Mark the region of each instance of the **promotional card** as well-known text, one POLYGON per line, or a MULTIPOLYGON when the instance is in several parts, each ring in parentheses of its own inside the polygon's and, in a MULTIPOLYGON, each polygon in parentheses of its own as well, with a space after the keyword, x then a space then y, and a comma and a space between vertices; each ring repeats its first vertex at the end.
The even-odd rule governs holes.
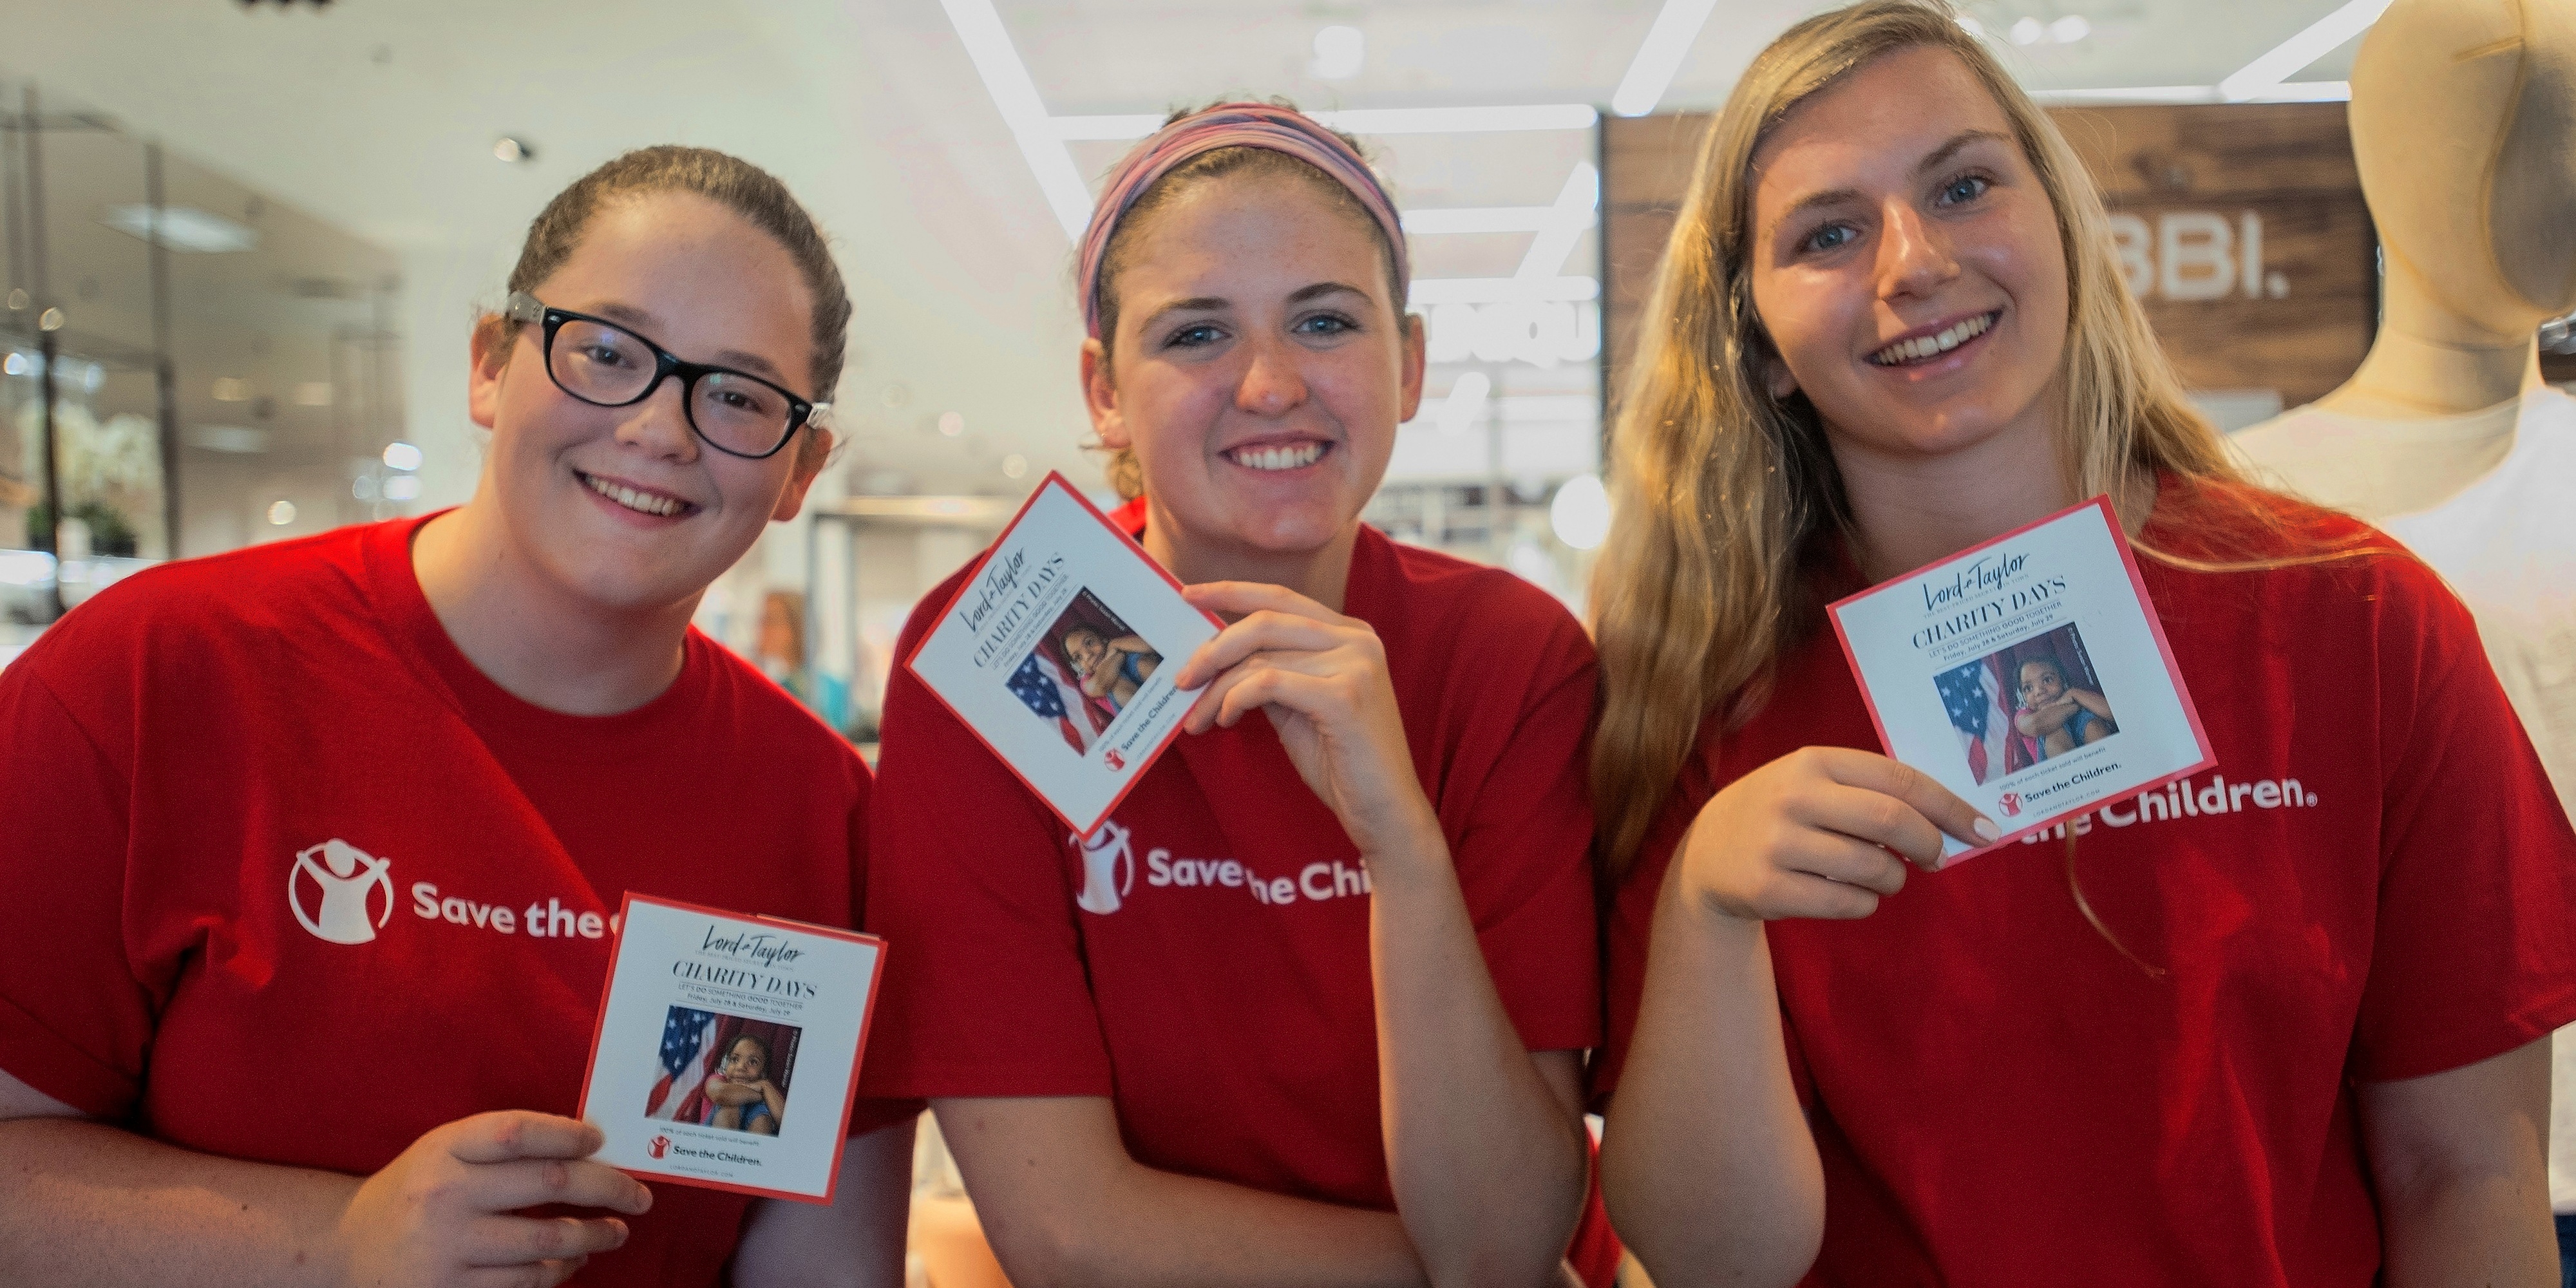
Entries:
POLYGON ((1178 689, 1172 680, 1183 660, 1217 632, 1221 623, 1183 598, 1178 583, 1062 478, 1050 473, 907 662, 913 672, 1079 835, 1089 836, 1179 730, 1199 691, 1178 689))
MULTIPOLYGON (((2103 803, 2212 766, 2207 740, 2107 498, 2098 498, 1833 604, 1828 610, 1889 755, 1932 776, 2005 829, 2004 843, 2103 803)), ((1952 839, 1948 854, 1980 850, 1952 839)))
POLYGON ((743 916, 629 893, 624 906, 579 1114, 607 1134, 597 1159, 640 1176, 816 1203, 829 1203, 855 1097, 857 1068, 879 977, 884 945, 872 936, 775 918, 743 916))

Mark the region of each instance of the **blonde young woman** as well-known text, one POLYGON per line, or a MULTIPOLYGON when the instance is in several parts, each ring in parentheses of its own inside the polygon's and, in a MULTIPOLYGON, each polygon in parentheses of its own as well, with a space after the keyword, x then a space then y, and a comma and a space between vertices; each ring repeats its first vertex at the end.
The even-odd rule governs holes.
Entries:
POLYGON ((1617 1227, 1659 1283, 2445 1284, 2550 1282, 2551 1232, 2541 1158, 2551 1028, 2576 1016, 2576 842, 2485 663, 2466 613, 2429 572, 2359 524, 2241 484, 2184 400, 2110 257, 2100 199, 2055 129, 1942 6, 1875 0, 1797 25, 1755 61, 1712 129, 1658 288, 1648 349, 1619 426, 1624 504, 1597 589, 1606 695, 1593 778, 1612 893, 1610 1037, 1593 1088, 1609 1114, 1602 1179, 1617 1227), (1917 772, 1884 757, 1818 605, 2105 492, 2141 548, 2144 575, 2219 762, 2175 791, 2100 809, 2057 838, 1941 864, 1941 833, 1982 845, 1995 825, 1917 772))

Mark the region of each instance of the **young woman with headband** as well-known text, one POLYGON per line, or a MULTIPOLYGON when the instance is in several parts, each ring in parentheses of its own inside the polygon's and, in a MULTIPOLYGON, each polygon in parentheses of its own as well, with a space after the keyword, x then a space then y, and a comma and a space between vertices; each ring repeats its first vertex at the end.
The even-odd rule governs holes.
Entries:
MULTIPOLYGON (((930 1097, 1003 1267, 1019 1282, 1122 1284, 1557 1284, 1587 1188, 1576 1062, 1598 1033, 1597 965, 1580 760, 1595 678, 1589 643, 1562 606, 1508 574, 1396 544, 1358 520, 1422 391, 1423 332, 1405 310, 1408 268, 1397 212, 1353 145, 1290 109, 1236 102, 1177 117, 1113 170, 1081 250, 1084 394, 1128 504, 1116 517, 1228 627, 1194 657, 1166 659, 1184 688, 1207 687, 1185 733, 1116 810, 1088 854, 984 746, 907 673, 889 689, 870 892, 872 926, 895 941, 866 1086, 872 1095, 930 1097)), ((907 655, 972 566, 924 599, 899 646, 907 655)), ((1578 1258, 1604 1288, 1615 1252, 1597 1227, 1578 1258)))
POLYGON ((1877 0, 1802 21, 1753 62, 1713 125, 1672 239, 1618 436, 1622 504, 1595 591, 1606 688, 1593 777, 1610 877, 1610 1039, 1593 1084, 1607 1107, 1602 1184, 1621 1231, 1658 1283, 2407 1285, 2550 1282, 2553 1243, 2542 1164, 2550 1030, 2576 1016, 2576 840, 2487 666, 2468 615, 2428 570, 2356 522, 2245 486, 2180 390, 2115 265, 2101 202, 2065 140, 1943 4, 1877 0), (2102 493, 2113 498, 2219 765, 2179 786, 2080 816, 2065 831, 1942 864, 1943 833, 1981 846, 1996 827, 1923 774, 1886 758, 1820 605, 2102 493))
POLYGON ((0 1225, 0 1282, 66 1285, 547 1285, 780 1285, 900 1283, 913 1106, 862 1104, 840 1179, 830 1207, 637 1181, 595 1160, 599 1131, 575 1119, 618 910, 627 890, 840 926, 857 922, 870 777, 849 748, 749 666, 688 627, 698 597, 774 520, 792 517, 832 445, 819 419, 842 363, 850 305, 821 233, 775 177, 725 154, 665 146, 614 159, 557 196, 532 226, 502 309, 474 328, 469 407, 491 436, 479 489, 461 508, 146 570, 78 607, 0 675, 0 890, 0 1225))

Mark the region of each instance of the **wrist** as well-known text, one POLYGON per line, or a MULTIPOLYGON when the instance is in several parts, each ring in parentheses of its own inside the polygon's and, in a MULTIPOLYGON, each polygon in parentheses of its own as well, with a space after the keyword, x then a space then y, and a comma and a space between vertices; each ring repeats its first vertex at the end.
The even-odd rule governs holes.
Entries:
POLYGON ((1433 875, 1455 879, 1447 839, 1426 805, 1413 816, 1395 822, 1381 834, 1353 838, 1360 846, 1359 861, 1368 873, 1373 886, 1396 883, 1433 875))

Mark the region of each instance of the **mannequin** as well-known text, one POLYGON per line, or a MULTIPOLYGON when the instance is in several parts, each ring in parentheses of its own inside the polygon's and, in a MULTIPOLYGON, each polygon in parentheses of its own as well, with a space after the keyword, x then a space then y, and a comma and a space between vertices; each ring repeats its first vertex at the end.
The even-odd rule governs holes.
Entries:
MULTIPOLYGON (((2395 0, 2364 39, 2352 69, 2349 120, 2362 187, 2384 245, 2382 329, 2357 373, 2318 402, 2242 432, 2231 440, 2261 479, 2371 520, 2442 573, 2475 614, 2490 658, 2569 810, 2576 814, 2576 400, 2540 383, 2536 331, 2576 304, 2576 118, 2576 0, 2395 0)), ((2549 1172, 2564 1261, 2576 1267, 2576 1025, 2557 1034, 2549 1172)))

